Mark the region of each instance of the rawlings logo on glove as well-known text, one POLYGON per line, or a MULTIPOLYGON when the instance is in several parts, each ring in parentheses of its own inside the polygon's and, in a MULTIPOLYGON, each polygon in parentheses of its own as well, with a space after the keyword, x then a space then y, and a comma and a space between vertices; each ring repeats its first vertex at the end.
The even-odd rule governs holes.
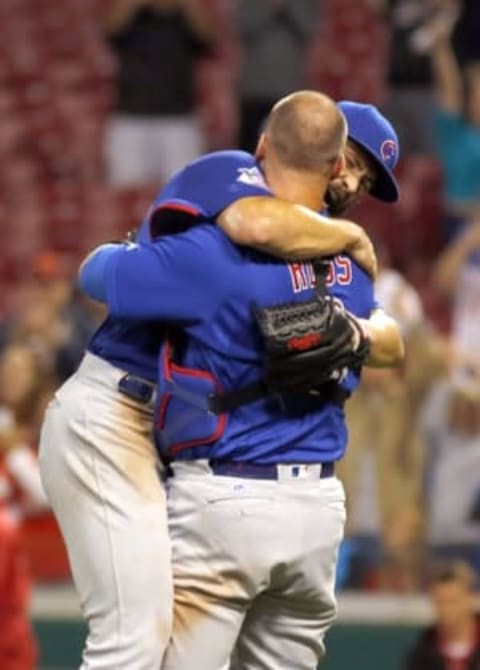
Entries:
POLYGON ((312 333, 299 337, 292 337, 287 343, 287 347, 289 350, 298 351, 307 350, 319 344, 321 340, 321 335, 312 333))

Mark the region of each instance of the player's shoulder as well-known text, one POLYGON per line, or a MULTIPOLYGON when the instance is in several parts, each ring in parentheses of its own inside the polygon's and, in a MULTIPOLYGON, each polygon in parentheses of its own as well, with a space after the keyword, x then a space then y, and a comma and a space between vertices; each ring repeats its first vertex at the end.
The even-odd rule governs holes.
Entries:
POLYGON ((226 149, 205 153, 191 161, 190 165, 203 161, 229 160, 238 161, 249 161, 247 160, 255 161, 255 157, 251 153, 238 149, 226 149))
POLYGON ((186 165, 172 177, 162 190, 159 195, 164 195, 179 188, 185 187, 186 184, 209 189, 214 183, 233 183, 237 181, 259 186, 266 188, 261 170, 254 156, 246 152, 238 150, 222 150, 201 155, 186 165))
POLYGON ((237 167, 246 166, 248 167, 256 165, 256 158, 251 154, 241 150, 222 150, 204 154, 190 162, 185 168, 185 170, 196 170, 200 167, 209 167, 213 169, 217 167, 225 168, 227 166, 237 167))
POLYGON ((235 185, 239 187, 254 188, 269 191, 261 168, 254 155, 240 150, 224 150, 204 154, 187 165, 174 180, 177 184, 194 184, 199 187, 209 190, 220 184, 227 184, 233 189, 235 185))

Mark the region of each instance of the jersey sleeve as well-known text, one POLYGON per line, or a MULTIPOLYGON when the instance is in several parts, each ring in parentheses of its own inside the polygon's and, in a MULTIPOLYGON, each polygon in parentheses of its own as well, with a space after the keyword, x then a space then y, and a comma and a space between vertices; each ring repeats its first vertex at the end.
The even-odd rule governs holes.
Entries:
POLYGON ((381 306, 375 295, 373 280, 370 275, 351 258, 348 255, 340 254, 332 258, 330 275, 327 281, 327 287, 335 298, 339 299, 347 310, 351 312, 358 317, 363 318, 368 318, 374 310, 381 308, 381 306))
POLYGON ((356 304, 358 300, 362 301, 362 295, 364 298, 364 308, 365 316, 362 318, 369 318, 374 311, 378 309, 383 309, 376 295, 374 282, 369 274, 361 267, 354 262, 352 262, 354 276, 355 278, 353 295, 354 303, 356 304))
POLYGON ((172 321, 183 324, 192 324, 211 319, 219 302, 223 297, 224 288, 223 275, 229 270, 224 261, 225 253, 222 243, 222 234, 213 226, 201 226, 181 235, 169 236, 149 244, 132 245, 120 248, 117 253, 109 258, 105 274, 106 302, 111 315, 126 318, 172 321))
POLYGON ((242 151, 220 151, 205 155, 189 164, 167 183, 156 199, 146 218, 152 238, 165 234, 178 232, 192 225, 192 219, 197 222, 214 220, 227 206, 244 197, 272 195, 266 184, 260 167, 252 155, 242 151))

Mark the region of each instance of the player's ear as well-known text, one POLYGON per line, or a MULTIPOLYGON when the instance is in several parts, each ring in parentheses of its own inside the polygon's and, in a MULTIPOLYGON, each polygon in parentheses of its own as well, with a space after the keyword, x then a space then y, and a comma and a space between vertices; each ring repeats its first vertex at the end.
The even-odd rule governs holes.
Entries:
POLYGON ((346 167, 346 160, 344 154, 342 153, 335 161, 333 165, 331 176, 332 179, 339 176, 345 169, 346 167))
POLYGON ((259 138, 255 151, 255 157, 257 161, 261 161, 265 158, 266 152, 267 142, 268 142, 267 138, 266 133, 262 133, 259 138))

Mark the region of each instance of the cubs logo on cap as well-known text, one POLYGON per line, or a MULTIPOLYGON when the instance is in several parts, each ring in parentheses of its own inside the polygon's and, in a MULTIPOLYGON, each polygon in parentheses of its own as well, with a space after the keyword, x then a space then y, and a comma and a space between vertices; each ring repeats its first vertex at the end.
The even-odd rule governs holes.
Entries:
POLYGON ((361 147, 372 159, 377 169, 377 178, 370 192, 372 196, 386 202, 396 202, 399 197, 399 189, 398 184, 392 172, 398 163, 399 157, 399 144, 397 135, 392 125, 379 111, 374 105, 360 103, 349 101, 342 101, 337 104, 347 120, 348 128, 348 137, 361 147))
POLYGON ((383 159, 385 163, 389 164, 393 162, 395 165, 397 161, 398 147, 397 143, 392 140, 385 140, 382 144, 380 148, 380 152, 383 159))

